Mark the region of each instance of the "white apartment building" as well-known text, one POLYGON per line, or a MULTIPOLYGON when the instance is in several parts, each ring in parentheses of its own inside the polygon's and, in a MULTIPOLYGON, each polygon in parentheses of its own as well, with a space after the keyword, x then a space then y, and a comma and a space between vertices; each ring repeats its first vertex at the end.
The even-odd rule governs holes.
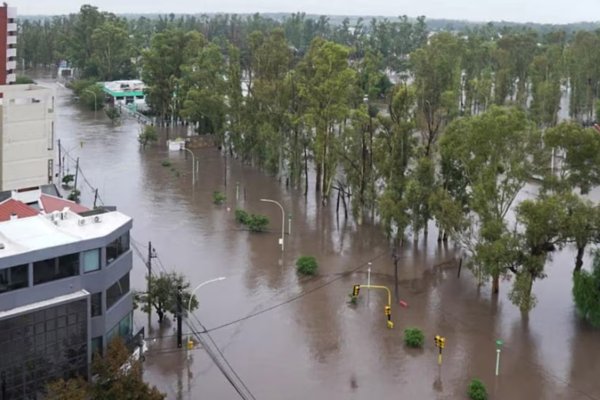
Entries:
POLYGON ((25 84, 23 85, 0 85, 0 92, 2 96, 0 100, 0 191, 12 190, 37 186, 51 183, 54 171, 53 161, 54 147, 54 94, 52 90, 35 84, 25 84))

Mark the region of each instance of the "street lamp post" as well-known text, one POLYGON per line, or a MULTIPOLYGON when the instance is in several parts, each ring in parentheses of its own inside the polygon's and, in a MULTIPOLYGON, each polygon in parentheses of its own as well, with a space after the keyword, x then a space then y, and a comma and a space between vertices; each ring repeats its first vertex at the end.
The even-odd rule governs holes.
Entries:
POLYGON ((284 250, 284 244, 285 224, 285 212, 283 206, 278 202, 274 200, 268 199, 260 199, 260 201, 265 202, 273 203, 279 206, 281 210, 282 214, 282 220, 281 237, 280 242, 281 240, 281 247, 282 253, 284 250))
POLYGON ((193 187, 195 185, 196 177, 196 172, 195 174, 196 168, 195 157, 193 152, 190 149, 183 147, 183 150, 185 150, 189 152, 192 156, 192 183, 193 187))
POLYGON ((91 93, 94 97, 94 115, 96 119, 97 102, 97 98, 96 93, 91 90, 87 89, 84 89, 84 93, 85 92, 91 93))
POLYGON ((224 280, 227 278, 225 277, 217 277, 219 278, 212 279, 201 283, 195 287, 191 293, 189 298, 187 310, 188 314, 191 312, 191 302, 195 292, 200 288, 205 285, 215 282, 224 280))
MULTIPOLYGON (((226 279, 226 277, 219 277, 201 283, 194 288, 191 293, 186 311, 187 311, 188 315, 191 313, 191 306, 192 298, 194 297, 194 293, 201 287, 214 282, 221 281, 226 279)), ((189 336, 188 337, 188 342, 187 347, 190 351, 193 347, 193 343, 191 339, 191 335, 189 336)))

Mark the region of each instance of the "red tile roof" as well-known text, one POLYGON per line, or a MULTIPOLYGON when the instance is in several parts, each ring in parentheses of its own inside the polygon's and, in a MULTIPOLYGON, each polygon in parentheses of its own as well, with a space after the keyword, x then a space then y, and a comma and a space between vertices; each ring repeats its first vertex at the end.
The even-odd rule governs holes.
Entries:
POLYGON ((15 215, 19 218, 24 218, 34 216, 39 214, 38 211, 33 208, 28 206, 24 203, 20 201, 10 198, 0 203, 0 221, 6 221, 10 220, 12 215, 15 215))
POLYGON ((75 202, 65 199, 53 196, 46 194, 41 194, 40 197, 41 208, 42 208, 44 212, 48 214, 54 211, 62 211, 66 206, 73 212, 78 213, 89 211, 89 209, 80 205, 75 202))

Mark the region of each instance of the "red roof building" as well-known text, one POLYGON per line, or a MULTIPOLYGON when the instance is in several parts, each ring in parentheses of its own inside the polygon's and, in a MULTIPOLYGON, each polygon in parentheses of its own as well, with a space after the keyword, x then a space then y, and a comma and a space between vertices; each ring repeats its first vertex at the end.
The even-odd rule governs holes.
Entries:
POLYGON ((33 208, 20 201, 10 198, 0 203, 0 221, 7 221, 13 218, 24 218, 39 215, 39 212, 33 208))
POLYGON ((63 211, 64 208, 68 208, 75 213, 79 213, 89 211, 89 209, 76 203, 76 202, 69 200, 46 194, 42 193, 40 196, 40 209, 47 214, 51 213, 55 211, 63 211))

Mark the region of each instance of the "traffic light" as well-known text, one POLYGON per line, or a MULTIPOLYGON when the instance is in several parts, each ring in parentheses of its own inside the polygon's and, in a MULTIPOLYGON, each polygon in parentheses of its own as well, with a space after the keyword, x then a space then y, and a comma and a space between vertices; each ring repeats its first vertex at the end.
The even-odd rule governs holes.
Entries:
POLYGON ((441 337, 440 340, 440 349, 444 349, 445 345, 445 338, 441 337))
POLYGON ((386 305, 385 308, 385 314, 387 317, 389 321, 391 318, 391 307, 386 305))
POLYGON ((360 289, 360 285, 354 285, 353 288, 352 296, 354 297, 358 297, 360 289))
POLYGON ((440 347, 441 339, 440 341, 441 337, 438 335, 437 334, 434 338, 435 346, 439 348, 440 347))

